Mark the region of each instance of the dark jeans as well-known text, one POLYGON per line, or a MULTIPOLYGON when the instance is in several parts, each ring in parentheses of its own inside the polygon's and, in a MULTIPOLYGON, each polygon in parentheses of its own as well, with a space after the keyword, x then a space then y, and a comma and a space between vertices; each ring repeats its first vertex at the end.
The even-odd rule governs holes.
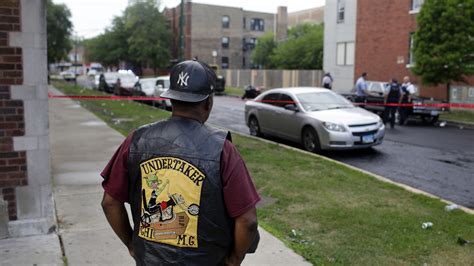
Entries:
POLYGON ((412 107, 400 107, 399 111, 400 117, 400 124, 404 124, 407 121, 408 117, 412 111, 412 107))
POLYGON ((391 129, 395 127, 395 114, 397 110, 397 107, 395 106, 386 106, 384 112, 384 123, 390 122, 391 129))
POLYGON ((357 103, 359 104, 355 105, 359 107, 363 107, 366 105, 362 104, 366 102, 366 96, 356 96, 354 100, 356 104, 357 103))

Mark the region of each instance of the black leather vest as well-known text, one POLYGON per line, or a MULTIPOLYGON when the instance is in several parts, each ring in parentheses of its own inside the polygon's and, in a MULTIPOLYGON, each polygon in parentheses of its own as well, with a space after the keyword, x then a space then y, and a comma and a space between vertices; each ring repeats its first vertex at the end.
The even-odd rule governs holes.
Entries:
POLYGON ((194 120, 174 117, 169 119, 141 127, 135 131, 131 144, 128 164, 130 183, 129 196, 134 224, 133 247, 138 265, 220 265, 233 246, 233 220, 228 216, 223 198, 222 181, 220 174, 220 157, 224 142, 229 133, 206 126, 194 120))

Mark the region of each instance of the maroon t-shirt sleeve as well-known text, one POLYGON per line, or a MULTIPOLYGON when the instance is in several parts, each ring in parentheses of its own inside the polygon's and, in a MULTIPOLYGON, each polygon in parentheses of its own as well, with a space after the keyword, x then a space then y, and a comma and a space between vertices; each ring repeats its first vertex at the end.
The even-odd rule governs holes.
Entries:
POLYGON ((227 210, 229 216, 235 218, 254 208, 257 203, 260 199, 246 166, 235 146, 230 141, 226 140, 224 144, 222 153, 221 154, 221 169, 220 169, 223 182, 223 189, 224 199, 227 210))
POLYGON ((129 182, 127 165, 129 152, 129 148, 132 140, 133 133, 128 136, 118 148, 115 153, 112 157, 107 165, 101 173, 101 175, 104 179, 102 184, 104 191, 115 199, 121 202, 129 202, 129 182))

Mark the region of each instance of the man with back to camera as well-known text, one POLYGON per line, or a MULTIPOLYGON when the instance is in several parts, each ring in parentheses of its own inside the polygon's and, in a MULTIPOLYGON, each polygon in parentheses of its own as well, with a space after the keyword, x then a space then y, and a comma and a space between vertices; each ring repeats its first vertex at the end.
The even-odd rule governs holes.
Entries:
POLYGON ((357 103, 365 103, 365 102, 367 95, 369 95, 367 83, 366 81, 367 77, 367 73, 365 72, 363 72, 361 76, 356 82, 355 87, 356 96, 355 101, 357 103))
POLYGON ((393 78, 392 79, 389 88, 390 88, 388 92, 384 97, 385 110, 384 111, 384 123, 385 123, 389 122, 392 129, 395 127, 395 115, 399 105, 400 105, 402 98, 402 94, 400 86, 398 83, 397 79, 393 78))
POLYGON ((160 96, 171 99, 173 109, 171 118, 138 128, 125 139, 101 174, 104 179, 103 183, 104 193, 102 205, 106 217, 113 230, 125 245, 138 265, 239 265, 247 252, 253 252, 258 241, 256 203, 260 200, 250 176, 240 155, 231 141, 230 133, 210 127, 204 124, 208 118, 213 105, 213 93, 216 77, 214 72, 208 65, 196 60, 190 60, 179 63, 172 68, 170 76, 170 88, 160 96), (134 227, 130 226, 127 213, 124 205, 125 201, 130 204, 134 227))

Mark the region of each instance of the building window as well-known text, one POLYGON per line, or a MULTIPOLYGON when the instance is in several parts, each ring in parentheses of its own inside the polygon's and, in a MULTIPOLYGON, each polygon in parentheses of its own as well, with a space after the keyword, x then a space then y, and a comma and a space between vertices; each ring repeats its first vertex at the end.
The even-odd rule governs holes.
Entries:
POLYGON ((337 0, 337 23, 343 23, 345 18, 345 0, 337 0))
POLYGON ((222 69, 228 69, 229 67, 229 58, 227 57, 222 57, 221 64, 222 69))
POLYGON ((243 17, 243 29, 246 29, 246 17, 243 17))
POLYGON ((248 39, 247 45, 248 49, 253 50, 255 47, 257 43, 257 38, 253 37, 249 38, 248 39))
POLYGON ((230 19, 229 16, 225 16, 227 15, 223 16, 222 17, 222 28, 229 28, 230 23, 230 19))
POLYGON ((412 0, 412 4, 411 9, 413 11, 419 11, 424 2, 424 0, 412 0))
POLYGON ((229 37, 222 37, 222 48, 229 48, 229 37))
POLYGON ((250 29, 253 31, 264 31, 264 20, 259 18, 252 18, 250 22, 250 29))
POLYGON ((355 46, 354 42, 345 42, 341 43, 337 43, 336 60, 336 64, 342 66, 347 66, 354 65, 354 58, 355 46))
POLYGON ((414 63, 413 48, 414 50, 414 33, 412 33, 414 32, 410 33, 409 40, 409 54, 408 59, 409 59, 408 61, 409 65, 413 65, 414 63))

